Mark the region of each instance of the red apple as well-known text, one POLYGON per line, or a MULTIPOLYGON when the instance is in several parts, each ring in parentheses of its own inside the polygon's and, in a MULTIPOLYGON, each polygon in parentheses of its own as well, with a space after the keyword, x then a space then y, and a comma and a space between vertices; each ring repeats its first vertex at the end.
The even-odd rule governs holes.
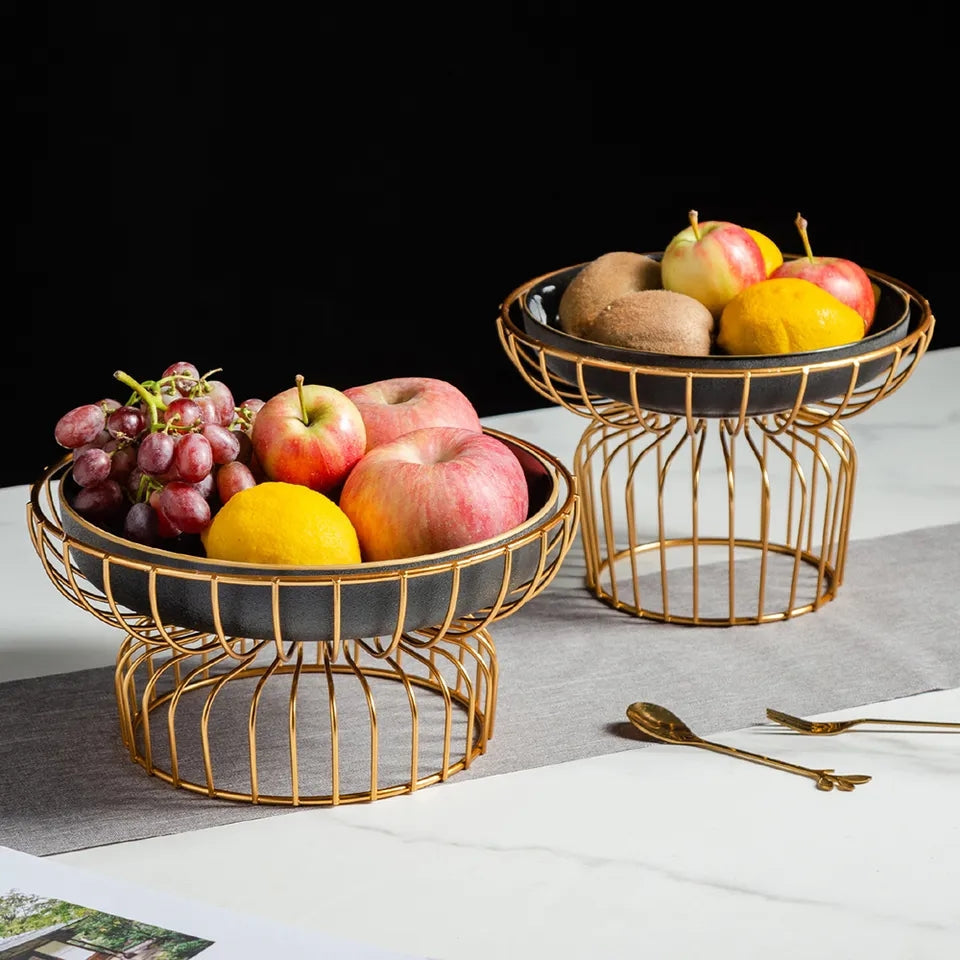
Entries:
POLYGON ((355 527, 364 561, 382 561, 426 555, 467 546, 499 536, 526 520, 529 505, 526 475, 515 453, 495 436, 460 427, 439 426, 418 428, 368 451, 348 475, 338 502, 355 527))
POLYGON ((359 407, 366 429, 366 449, 369 450, 415 429, 431 426, 457 426, 481 433, 482 428, 478 414, 472 403, 462 391, 448 381, 426 377, 397 377, 348 388, 343 392, 359 407))
POLYGON ((849 259, 813 255, 807 231, 807 222, 798 212, 795 223, 801 236, 806 256, 787 260, 772 273, 771 277, 799 277, 814 283, 857 311, 864 320, 864 334, 872 327, 876 305, 872 283, 863 268, 849 259))
POLYGON ((673 237, 661 256, 661 279, 663 288, 688 295, 704 304, 717 320, 726 304, 746 287, 768 277, 762 249, 746 228, 727 221, 706 221, 699 224, 697 211, 692 209, 689 213, 690 226, 682 230, 673 237))
POLYGON ((344 393, 330 386, 303 383, 303 375, 296 375, 296 386, 271 397, 257 412, 250 435, 254 456, 267 479, 301 484, 325 494, 339 486, 364 453, 366 442, 365 428, 359 409, 344 393))

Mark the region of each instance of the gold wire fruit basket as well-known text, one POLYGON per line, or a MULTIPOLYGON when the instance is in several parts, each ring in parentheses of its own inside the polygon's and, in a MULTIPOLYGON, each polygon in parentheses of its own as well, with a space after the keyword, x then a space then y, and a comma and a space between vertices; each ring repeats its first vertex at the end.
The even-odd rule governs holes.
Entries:
POLYGON ((836 348, 773 357, 669 356, 593 343, 562 332, 556 314, 565 287, 586 263, 540 275, 517 288, 502 302, 497 322, 502 348, 528 384, 541 396, 589 421, 576 448, 574 470, 582 503, 581 530, 588 588, 602 601, 633 616, 662 622, 720 626, 774 622, 816 610, 834 598, 843 581, 856 476, 856 449, 842 422, 866 411, 903 385, 928 347, 936 323, 929 304, 916 290, 893 278, 868 269, 877 299, 877 317, 864 340, 836 348))
POLYGON ((329 568, 254 567, 138 545, 91 525, 70 507, 70 454, 46 470, 31 488, 27 519, 31 540, 49 579, 64 597, 124 634, 116 660, 115 689, 122 742, 135 763, 172 786, 219 799, 278 805, 333 805, 396 796, 448 779, 485 753, 494 731, 499 667, 490 625, 517 612, 551 583, 568 551, 579 523, 579 500, 573 476, 559 461, 534 445, 495 430, 485 430, 514 449, 526 472, 531 505, 527 521, 500 537, 462 549, 407 560, 329 568))

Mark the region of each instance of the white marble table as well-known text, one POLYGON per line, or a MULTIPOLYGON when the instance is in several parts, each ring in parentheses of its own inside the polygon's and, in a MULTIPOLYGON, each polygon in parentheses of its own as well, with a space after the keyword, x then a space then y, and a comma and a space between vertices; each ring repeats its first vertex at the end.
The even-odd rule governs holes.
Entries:
MULTIPOLYGON (((58 855, 55 859, 260 917, 424 956, 464 960, 492 957, 615 958, 657 957, 781 958, 832 957, 919 960, 960 956, 960 734, 897 731, 851 733, 829 741, 829 764, 841 772, 870 772, 874 780, 851 794, 823 793, 798 777, 698 750, 655 745, 575 762, 430 787, 409 796, 363 805, 298 810, 259 820, 58 855)), ((960 521, 960 353, 960 348, 929 352, 904 387, 847 425, 860 457, 851 536, 863 538, 960 521)), ((0 677, 10 679, 112 664, 118 635, 54 593, 28 543, 25 520, 26 487, 0 489, 0 521, 3 525, 0 586, 5 615, 0 631, 0 677)), ((548 408, 489 418, 486 424, 531 440, 570 463, 584 421, 567 411, 548 408)), ((824 742, 761 726, 737 731, 697 731, 738 747, 823 767, 824 742)), ((960 719, 960 690, 953 689, 831 714, 960 719)))

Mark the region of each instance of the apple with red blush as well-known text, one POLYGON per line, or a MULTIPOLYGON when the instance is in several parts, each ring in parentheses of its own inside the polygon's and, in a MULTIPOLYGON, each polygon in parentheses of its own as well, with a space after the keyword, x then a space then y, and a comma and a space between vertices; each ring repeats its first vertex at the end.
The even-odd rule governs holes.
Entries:
POLYGON ((478 433, 482 431, 479 415, 469 398, 453 384, 441 379, 417 376, 409 376, 386 379, 347 388, 343 392, 358 406, 365 425, 368 451, 413 430, 431 426, 448 426, 461 427, 478 433))
POLYGON ((366 451, 366 431, 359 409, 341 390, 325 385, 304 383, 304 376, 297 374, 296 385, 269 398, 256 413, 250 433, 253 456, 267 479, 305 485, 326 495, 338 488, 366 451))
POLYGON ((349 473, 337 501, 356 529, 364 561, 385 561, 435 554, 496 538, 525 521, 529 509, 528 479, 516 454, 496 436, 461 427, 437 426, 416 429, 370 449, 349 473))
POLYGON ((767 278, 766 266, 760 246, 746 228, 732 222, 711 220, 700 223, 697 210, 689 210, 690 225, 674 235, 661 255, 661 282, 664 289, 688 295, 705 305, 716 320, 731 299, 749 286, 767 278))
POLYGON ((805 256, 787 260, 771 273, 771 277, 798 277, 810 281, 828 292, 860 314, 864 321, 864 333, 869 332, 875 316, 876 302, 874 287, 867 273, 855 262, 844 258, 828 256, 814 256, 808 234, 808 221, 798 212, 795 221, 805 252, 805 256))

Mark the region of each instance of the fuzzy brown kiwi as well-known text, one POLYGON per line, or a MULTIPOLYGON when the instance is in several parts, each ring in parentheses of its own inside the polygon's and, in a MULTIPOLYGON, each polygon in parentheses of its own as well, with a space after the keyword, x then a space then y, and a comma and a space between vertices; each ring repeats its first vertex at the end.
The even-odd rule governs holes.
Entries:
POLYGON ((661 289, 651 289, 627 293, 610 303, 600 312, 591 326, 591 339, 598 342, 625 348, 660 353, 690 356, 705 356, 711 352, 714 334, 714 320, 708 308, 692 297, 678 292, 661 289))
POLYGON ((625 251, 613 251, 600 256, 583 267, 569 283, 561 298, 558 308, 558 316, 561 329, 572 336, 597 340, 589 331, 596 317, 609 303, 630 292, 661 287, 660 262, 646 255, 625 251))

